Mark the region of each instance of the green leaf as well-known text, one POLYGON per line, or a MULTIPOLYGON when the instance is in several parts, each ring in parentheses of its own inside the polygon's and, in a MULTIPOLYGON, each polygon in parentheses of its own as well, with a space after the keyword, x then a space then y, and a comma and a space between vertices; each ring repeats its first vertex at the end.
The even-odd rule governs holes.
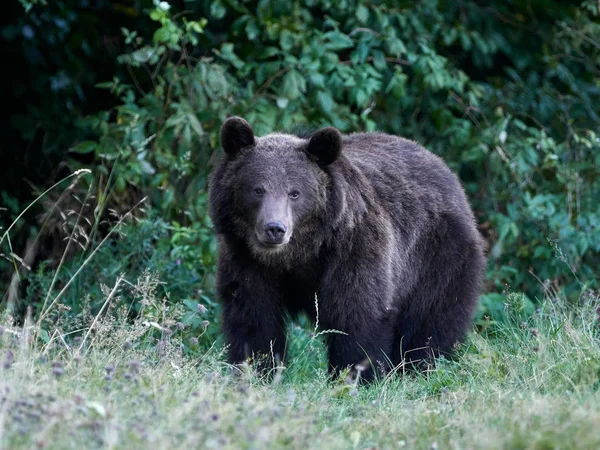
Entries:
POLYGON ((115 180, 115 189, 120 193, 124 192, 126 185, 125 179, 120 175, 118 175, 115 180))
POLYGON ((207 87, 209 87, 212 92, 211 95, 225 95, 228 91, 228 85, 224 73, 220 70, 218 66, 214 66, 214 68, 210 68, 207 73, 206 79, 207 87))
POLYGON ((385 94, 390 93, 393 97, 397 98, 401 98, 405 96, 407 90, 405 90, 408 77, 407 75, 403 73, 401 68, 396 68, 394 75, 385 90, 385 94))
POLYGON ((222 19, 225 15, 227 11, 221 0, 217 0, 211 3, 210 12, 212 16, 216 19, 222 19))
POLYGON ((148 61, 152 56, 153 54, 153 49, 150 47, 146 46, 144 47, 139 49, 132 53, 133 60, 139 63, 144 63, 148 61))
POLYGON ((93 412, 96 415, 102 418, 106 418, 106 410, 104 406, 98 402, 95 402, 91 401, 93 402, 88 402, 87 401, 86 406, 88 410, 93 412))
POLYGON ((338 31, 331 31, 324 34, 326 41, 324 48, 335 51, 354 47, 354 42, 349 36, 338 31))
POLYGON ((260 53, 257 57, 257 59, 268 59, 280 53, 280 50, 276 47, 271 46, 267 47, 262 48, 260 53))
POLYGON ((373 64, 375 68, 381 71, 383 71, 387 69, 387 63, 385 58, 385 54, 380 50, 374 50, 373 53, 373 64))
POLYGON ((320 106, 323 111, 329 114, 332 112, 334 104, 334 100, 333 99, 328 91, 320 91, 317 96, 318 102, 320 106))
POLYGON ((186 115, 188 123, 190 126, 198 136, 202 136, 204 135, 204 131, 201 124, 195 115, 191 113, 189 113, 186 115))
POLYGON ((160 21, 165 15, 166 14, 162 11, 158 9, 155 9, 150 12, 150 18, 155 21, 160 21))
POLYGON ((104 89, 112 89, 115 84, 114 82, 110 81, 108 82, 102 82, 95 84, 96 89, 97 88, 104 89))
POLYGON ((233 52, 233 43, 223 43, 221 47, 220 56, 225 60, 231 63, 235 68, 239 69, 244 66, 244 62, 233 52))
POLYGON ((369 17, 369 10, 363 5, 359 5, 356 11, 356 17, 359 22, 363 24, 364 24, 368 21, 369 17))
POLYGON ((289 103, 289 99, 284 97, 278 97, 276 101, 277 106, 281 109, 285 109, 288 105, 289 103))
POLYGON ((401 39, 395 38, 391 38, 386 41, 386 46, 390 54, 396 57, 400 57, 403 54, 407 53, 407 49, 401 39))
POLYGON ((285 97, 291 100, 297 99, 300 95, 306 91, 306 81, 302 75, 296 70, 290 70, 286 75, 283 81, 282 92, 285 97))
POLYGON ((149 175, 153 175, 156 171, 154 168, 148 161, 144 160, 140 160, 139 162, 142 172, 149 175))
POLYGON ((314 86, 315 87, 320 88, 324 88, 325 86, 325 81, 326 79, 324 75, 320 73, 311 73, 309 76, 310 81, 314 86))
POLYGON ((168 42, 170 39, 170 34, 169 30, 165 27, 162 27, 157 30, 156 30, 154 34, 153 39, 155 43, 161 43, 168 42))
POLYGON ((289 51, 294 45, 294 37, 290 31, 288 30, 284 30, 281 32, 280 39, 280 44, 281 48, 285 51, 289 51))
POLYGON ((368 100, 368 96, 366 92, 365 91, 361 89, 357 89, 355 95, 355 100, 357 105, 361 107, 365 105, 368 100))
POLYGON ((205 19, 200 20, 202 21, 191 21, 186 24, 186 29, 190 29, 197 33, 201 34, 204 32, 204 28, 206 24, 207 20, 205 19))
POLYGON ((247 23, 245 29, 248 39, 253 40, 259 35, 260 31, 256 20, 250 19, 247 23))
POLYGON ((38 335, 43 342, 46 343, 50 342, 50 337, 48 332, 44 329, 40 329, 40 331, 38 334, 38 335))
POLYGON ((94 151, 97 147, 97 142, 91 141, 84 141, 69 149, 71 150, 68 150, 73 153, 82 154, 86 154, 94 151))

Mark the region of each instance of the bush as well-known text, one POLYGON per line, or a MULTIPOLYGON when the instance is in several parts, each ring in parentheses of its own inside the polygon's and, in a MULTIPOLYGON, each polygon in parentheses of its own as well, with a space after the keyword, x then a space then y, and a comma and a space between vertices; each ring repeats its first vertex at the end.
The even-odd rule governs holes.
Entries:
POLYGON ((195 229, 176 250, 196 257, 207 273, 213 269, 215 244, 207 217, 207 175, 218 144, 218 128, 228 114, 244 115, 259 135, 299 124, 312 128, 332 124, 344 132, 378 129, 416 139, 443 157, 462 178, 490 246, 489 282, 483 315, 501 307, 501 291, 525 292, 528 302, 535 302, 541 287, 545 295, 562 290, 569 300, 578 303, 582 285, 597 289, 594 271, 599 262, 600 238, 598 210, 595 203, 599 165, 598 118, 600 51, 593 38, 600 30, 598 5, 591 1, 565 3, 552 0, 533 2, 450 2, 431 0, 419 2, 382 2, 313 0, 309 1, 186 1, 186 13, 176 13, 169 3, 156 1, 146 14, 156 24, 152 35, 136 29, 123 29, 123 39, 129 50, 117 59, 132 76, 118 76, 97 86, 117 96, 119 106, 78 119, 78 134, 87 136, 71 146, 70 168, 93 167, 100 205, 132 205, 144 194, 168 225, 164 243, 195 229))
POLYGON ((26 301, 23 306, 32 306, 35 317, 42 319, 42 334, 47 340, 54 329, 60 329, 63 334, 72 338, 80 335, 77 324, 87 317, 113 310, 121 320, 128 318, 133 322, 142 314, 147 321, 152 317, 173 332, 177 331, 187 344, 191 337, 202 337, 195 345, 205 348, 217 338, 218 326, 208 324, 219 324, 219 308, 207 294, 214 284, 212 272, 200 263, 202 259, 201 249, 195 246, 191 249, 186 243, 186 239, 197 240, 194 228, 174 227, 152 214, 140 223, 115 223, 112 228, 120 235, 119 239, 109 239, 67 261, 64 265, 49 270, 44 263, 28 277, 26 301), (109 292, 114 287, 116 294, 108 305, 106 300, 109 292), (163 323, 162 317, 176 317, 182 325, 173 320, 163 323))

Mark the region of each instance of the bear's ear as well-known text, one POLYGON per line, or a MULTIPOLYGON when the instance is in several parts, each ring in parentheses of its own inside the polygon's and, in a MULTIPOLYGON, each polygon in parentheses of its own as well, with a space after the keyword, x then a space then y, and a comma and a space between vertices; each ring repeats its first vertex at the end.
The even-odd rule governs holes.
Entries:
POLYGON ((324 167, 334 162, 338 158, 341 153, 342 147, 342 136, 339 130, 333 127, 326 127, 315 132, 310 139, 306 149, 307 153, 311 156, 315 158, 317 163, 322 167, 324 167))
POLYGON ((229 157, 233 157, 243 148, 255 145, 255 137, 252 129, 248 122, 242 118, 238 117, 229 117, 224 123, 221 128, 220 134, 221 140, 221 144, 225 152, 229 157))

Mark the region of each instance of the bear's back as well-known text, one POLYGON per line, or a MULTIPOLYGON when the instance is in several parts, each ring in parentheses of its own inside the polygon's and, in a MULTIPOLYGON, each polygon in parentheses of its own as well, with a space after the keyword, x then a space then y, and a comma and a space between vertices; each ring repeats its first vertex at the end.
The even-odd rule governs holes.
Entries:
POLYGON ((348 162, 365 177, 381 198, 392 200, 397 199, 399 193, 404 192, 422 203, 426 207, 432 207, 439 210, 458 210, 469 213, 470 209, 464 192, 457 177, 442 159, 415 142, 401 137, 380 133, 356 133, 345 136, 343 142, 343 154, 348 162))

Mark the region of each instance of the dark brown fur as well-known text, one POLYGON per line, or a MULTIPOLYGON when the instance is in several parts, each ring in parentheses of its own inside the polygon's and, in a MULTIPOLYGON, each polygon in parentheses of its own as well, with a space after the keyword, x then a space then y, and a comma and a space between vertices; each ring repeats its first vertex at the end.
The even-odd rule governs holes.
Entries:
MULTIPOLYGON (((330 368, 335 371, 369 360, 373 365, 395 366, 405 361, 421 361, 440 354, 448 355, 469 330, 485 267, 484 242, 477 230, 473 214, 459 181, 442 160, 412 141, 380 133, 361 133, 343 136, 333 128, 321 129, 308 140, 278 133, 256 139, 244 119, 232 118, 222 128, 222 140, 227 153, 211 176, 211 215, 220 241, 217 277, 217 295, 223 306, 223 323, 231 361, 240 362, 253 355, 266 354, 282 358, 285 347, 285 314, 304 312, 315 319, 314 298, 318 296, 320 329, 335 329, 347 334, 327 334, 330 368), (275 247, 263 247, 258 218, 270 213, 270 202, 282 205, 281 222, 292 229, 286 232, 289 243, 275 247)), ((367 364, 366 379, 374 374, 367 364)))

